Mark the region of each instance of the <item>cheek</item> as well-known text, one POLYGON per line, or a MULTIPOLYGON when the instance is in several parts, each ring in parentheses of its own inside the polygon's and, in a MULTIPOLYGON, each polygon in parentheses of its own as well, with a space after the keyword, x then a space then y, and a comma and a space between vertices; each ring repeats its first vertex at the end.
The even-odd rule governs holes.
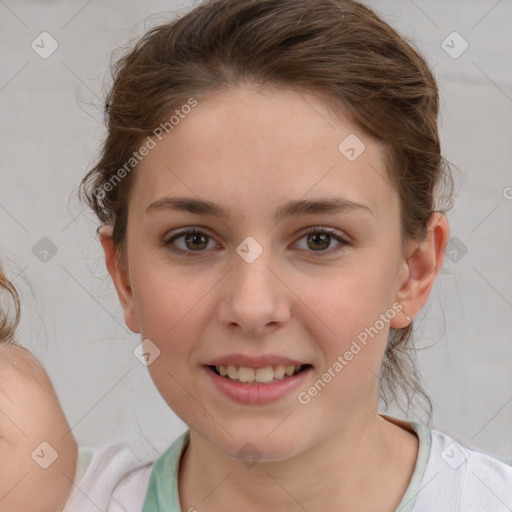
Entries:
POLYGON ((374 324, 380 314, 385 312, 389 307, 387 290, 382 278, 378 281, 371 273, 351 268, 333 274, 314 281, 301 280, 295 288, 297 296, 303 297, 304 309, 309 310, 310 326, 318 334, 321 339, 331 340, 334 345, 355 337, 364 329, 374 324))
POLYGON ((163 268, 153 265, 146 275, 133 274, 133 291, 142 339, 149 339, 159 349, 159 355, 148 368, 151 378, 164 397, 167 397, 168 389, 175 389, 171 396, 179 395, 180 386, 189 387, 193 384, 189 379, 194 372, 198 363, 195 358, 198 341, 205 327, 204 322, 211 317, 205 310, 207 302, 205 296, 212 285, 208 286, 208 280, 188 275, 183 272, 179 273, 167 266, 163 268))
POLYGON ((381 276, 386 273, 370 272, 364 267, 360 270, 351 267, 350 269, 337 269, 330 279, 322 278, 315 283, 303 281, 296 288, 298 297, 306 297, 298 315, 304 328, 319 347, 321 353, 322 367, 318 369, 323 375, 322 380, 332 382, 331 393, 346 392, 351 396, 365 389, 377 379, 389 332, 389 322, 382 321, 380 315, 385 313, 389 308, 384 280, 381 276))
POLYGON ((146 264, 145 268, 152 269, 145 273, 134 270, 132 278, 132 285, 137 316, 141 327, 141 334, 150 339, 160 340, 160 342, 166 344, 168 340, 176 339, 175 334, 186 326, 190 316, 194 314, 194 308, 200 308, 201 299, 209 289, 198 279, 179 272, 167 265, 146 264))

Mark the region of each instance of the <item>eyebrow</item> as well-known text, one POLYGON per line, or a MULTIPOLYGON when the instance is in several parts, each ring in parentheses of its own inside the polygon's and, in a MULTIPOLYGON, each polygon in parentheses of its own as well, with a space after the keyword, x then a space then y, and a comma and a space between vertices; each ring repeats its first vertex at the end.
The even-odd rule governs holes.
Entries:
MULTIPOLYGON (((278 208, 275 213, 275 220, 277 221, 287 216, 298 216, 312 214, 350 212, 359 211, 368 213, 373 216, 372 210, 365 204, 357 203, 341 197, 333 197, 314 200, 293 200, 286 203, 278 208)), ((146 213, 161 211, 183 211, 200 215, 209 215, 225 219, 230 219, 230 212, 219 205, 207 200, 194 197, 178 197, 164 197, 150 204, 146 209, 146 213)))

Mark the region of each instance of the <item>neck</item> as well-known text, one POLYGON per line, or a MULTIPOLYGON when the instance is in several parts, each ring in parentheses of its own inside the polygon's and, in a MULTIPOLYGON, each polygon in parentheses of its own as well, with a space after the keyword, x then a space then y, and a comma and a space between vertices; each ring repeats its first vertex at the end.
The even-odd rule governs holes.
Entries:
POLYGON ((220 451, 198 434, 191 430, 189 443, 181 461, 179 475, 179 485, 180 502, 183 510, 195 509, 224 510, 246 509, 271 511, 294 510, 357 510, 394 511, 406 490, 415 467, 418 445, 416 436, 379 416, 376 411, 372 414, 366 414, 345 423, 318 443, 290 458, 276 461, 260 461, 253 465, 246 465, 220 451))

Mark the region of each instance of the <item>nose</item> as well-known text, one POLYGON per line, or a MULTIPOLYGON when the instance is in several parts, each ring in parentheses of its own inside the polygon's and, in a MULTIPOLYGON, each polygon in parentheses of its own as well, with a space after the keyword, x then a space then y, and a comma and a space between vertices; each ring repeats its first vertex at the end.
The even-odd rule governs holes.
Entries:
POLYGON ((245 337, 261 337, 285 324, 290 319, 290 291, 279 277, 276 264, 267 255, 269 251, 264 251, 255 261, 248 263, 235 252, 233 256, 233 267, 224 280, 217 311, 218 319, 227 329, 239 329, 245 337))

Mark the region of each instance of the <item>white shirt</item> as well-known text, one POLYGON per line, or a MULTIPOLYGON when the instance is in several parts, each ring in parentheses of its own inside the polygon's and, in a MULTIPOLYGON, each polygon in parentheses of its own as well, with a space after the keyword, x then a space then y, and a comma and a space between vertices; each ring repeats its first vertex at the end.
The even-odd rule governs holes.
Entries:
POLYGON ((68 500, 62 512, 140 512, 142 509, 154 462, 142 465, 127 445, 123 443, 114 443, 98 449, 80 447, 74 487, 68 500))
MULTIPOLYGON (((391 421, 414 431, 419 438, 419 449, 416 465, 409 485, 396 512, 512 512, 512 459, 505 461, 475 449, 464 446, 448 435, 420 424, 385 416, 391 421)), ((115 443, 97 450, 81 447, 75 485, 63 512, 142 512, 155 463, 141 464, 130 449, 124 443, 115 443)), ((156 491, 159 509, 150 512, 182 512, 180 508, 177 481, 180 456, 189 439, 189 431, 185 431, 158 460, 168 457, 164 466, 170 474, 159 475, 159 481, 165 483, 164 488, 167 492, 156 491)))

